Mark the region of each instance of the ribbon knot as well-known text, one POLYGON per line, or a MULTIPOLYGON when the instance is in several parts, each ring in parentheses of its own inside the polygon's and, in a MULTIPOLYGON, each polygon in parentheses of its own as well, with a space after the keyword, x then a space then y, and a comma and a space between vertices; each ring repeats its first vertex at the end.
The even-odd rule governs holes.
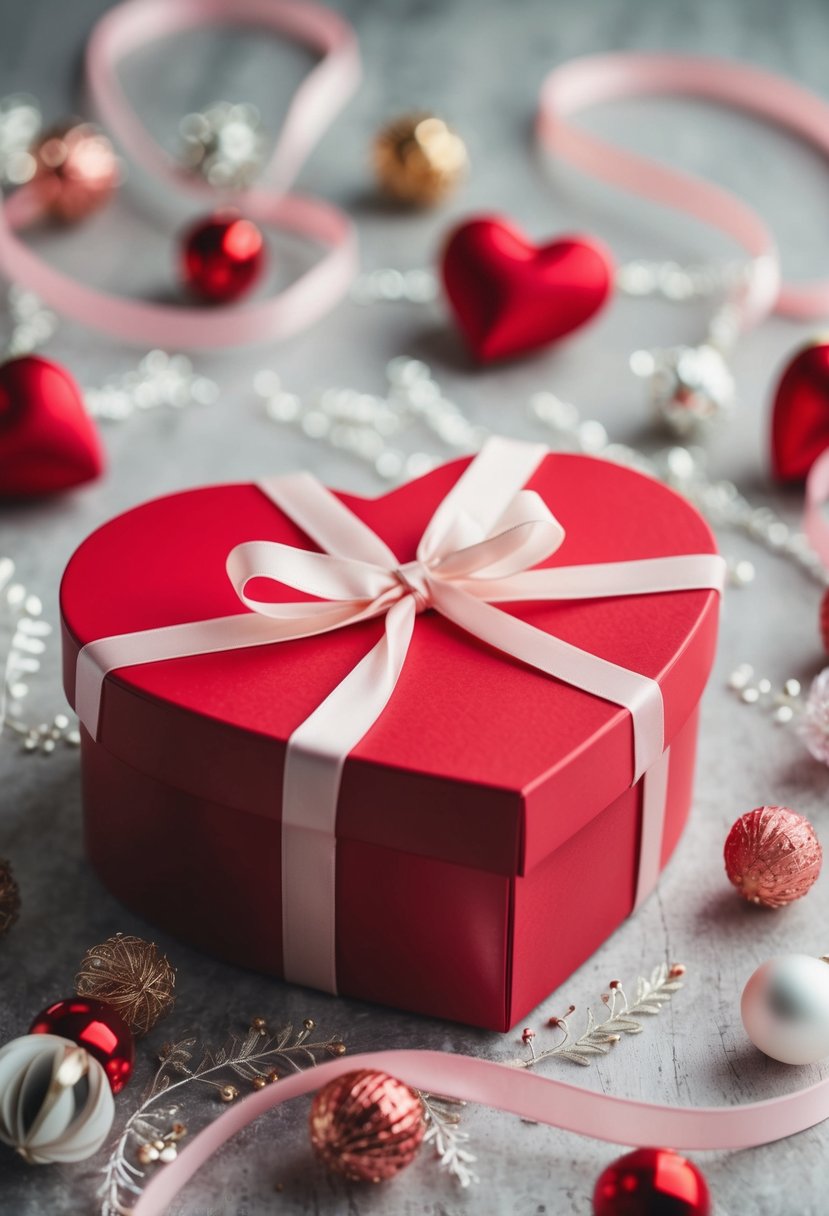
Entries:
POLYGON ((393 572, 394 576, 407 592, 415 598, 417 612, 423 612, 432 606, 432 596, 429 584, 429 569, 421 560, 415 559, 396 568, 393 572))

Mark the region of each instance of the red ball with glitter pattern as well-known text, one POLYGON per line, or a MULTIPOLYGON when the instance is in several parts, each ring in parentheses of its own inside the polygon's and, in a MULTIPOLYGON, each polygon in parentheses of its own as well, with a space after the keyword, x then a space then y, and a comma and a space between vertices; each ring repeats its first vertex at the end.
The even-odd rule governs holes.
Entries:
POLYGON ((181 239, 181 272, 184 283, 191 292, 206 302, 215 303, 229 303, 242 297, 250 290, 262 273, 266 258, 265 244, 262 234, 256 225, 236 214, 222 213, 200 220, 185 231, 181 239))
POLYGON ((118 1093, 128 1082, 133 1072, 134 1060, 134 1039, 131 1031, 119 1014, 109 1005, 97 1000, 75 996, 55 1003, 39 1014, 30 1027, 29 1033, 56 1035, 74 1042, 86 1050, 102 1064, 114 1093, 118 1093))
POLYGON ((362 1069, 343 1074, 325 1085, 315 1096, 310 1113, 310 1134, 312 1146, 328 1167, 350 1180, 378 1182, 391 1178, 414 1160, 423 1138, 425 1129, 422 1104, 419 1097, 409 1086, 381 1071, 362 1069))
POLYGON ((710 1194, 704 1177, 694 1164, 670 1149, 642 1148, 619 1158, 604 1170, 597 1181, 593 1197, 594 1216, 711 1216, 710 1194))
POLYGON ((764 806, 748 812, 739 818, 731 828, 724 846, 724 861, 728 877, 747 901, 771 908, 783 907, 806 894, 817 879, 822 865, 822 848, 809 820, 786 807, 764 806))

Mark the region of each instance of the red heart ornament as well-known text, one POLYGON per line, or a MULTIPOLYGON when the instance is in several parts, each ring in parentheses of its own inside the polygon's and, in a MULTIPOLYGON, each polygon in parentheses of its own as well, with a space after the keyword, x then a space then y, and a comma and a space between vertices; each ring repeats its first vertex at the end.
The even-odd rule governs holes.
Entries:
POLYGON ((84 406, 80 390, 72 377, 59 364, 30 355, 11 360, 0 366, 0 497, 28 497, 49 494, 70 488, 97 477, 103 469, 104 461, 98 432, 84 406))
POLYGON ((612 288, 614 268, 611 255, 600 243, 582 236, 565 236, 543 246, 534 246, 515 226, 498 217, 478 217, 463 224, 452 233, 444 249, 441 270, 446 293, 466 341, 479 360, 486 362, 512 357, 548 345, 586 323, 605 303, 612 288))
POLYGON ((786 366, 776 389, 772 418, 772 467, 775 477, 784 482, 797 482, 805 479, 814 462, 829 445, 829 341, 816 341, 796 353, 786 366))

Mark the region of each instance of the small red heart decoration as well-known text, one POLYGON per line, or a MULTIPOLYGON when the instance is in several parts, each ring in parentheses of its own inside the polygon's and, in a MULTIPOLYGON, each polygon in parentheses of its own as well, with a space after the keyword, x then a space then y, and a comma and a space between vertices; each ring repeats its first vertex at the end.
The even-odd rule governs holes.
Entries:
POLYGON ((30 355, 11 360, 0 366, 0 497, 27 497, 56 493, 97 477, 103 469, 104 461, 98 432, 84 406, 80 390, 72 377, 59 364, 30 355))
POLYGON ((776 389, 772 418, 772 467, 775 477, 784 482, 798 482, 805 479, 813 463, 829 445, 829 341, 816 341, 796 353, 786 366, 776 389))
POLYGON ((450 236, 444 250, 441 269, 446 293, 466 341, 479 360, 486 362, 512 357, 548 345, 587 322, 604 305, 612 289, 614 268, 611 255, 601 244, 583 236, 565 236, 543 246, 534 246, 515 226, 499 217, 479 217, 463 223, 450 236))

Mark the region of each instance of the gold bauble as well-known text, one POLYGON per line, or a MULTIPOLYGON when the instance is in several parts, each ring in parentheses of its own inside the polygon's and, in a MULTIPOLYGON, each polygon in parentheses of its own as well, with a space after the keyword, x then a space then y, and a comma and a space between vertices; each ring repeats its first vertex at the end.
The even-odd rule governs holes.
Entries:
POLYGON ((75 989, 78 996, 90 997, 103 1001, 115 1008, 137 1036, 144 1035, 172 1009, 174 1002, 175 970, 156 945, 140 938, 119 933, 87 951, 75 980, 75 989))
POLYGON ((419 206, 429 206, 444 200, 455 190, 468 169, 468 154, 463 140, 445 121, 430 113, 416 113, 398 118, 381 129, 374 141, 373 159, 376 176, 383 192, 399 201, 419 206))
POLYGON ((13 925, 17 921, 20 909, 20 894, 17 882, 13 874, 10 862, 0 857, 0 937, 4 935, 13 925))

